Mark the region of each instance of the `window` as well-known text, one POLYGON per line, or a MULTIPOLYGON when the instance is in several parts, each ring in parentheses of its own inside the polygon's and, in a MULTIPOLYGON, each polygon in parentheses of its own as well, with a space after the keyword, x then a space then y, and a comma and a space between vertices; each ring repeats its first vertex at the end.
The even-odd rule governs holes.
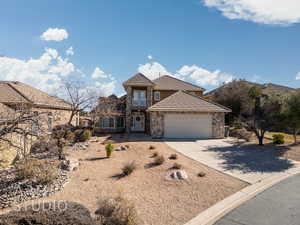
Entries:
POLYGON ((100 127, 105 128, 114 128, 114 118, 103 118, 102 121, 102 125, 101 123, 102 126, 100 127))
POLYGON ((154 93, 154 100, 156 101, 160 101, 160 92, 156 91, 154 93))
POLYGON ((117 120, 117 128, 124 128, 124 117, 118 117, 117 120))
POLYGON ((133 95, 133 105, 136 106, 146 106, 146 91, 144 90, 134 90, 133 95))
POLYGON ((53 126, 53 116, 52 112, 49 112, 48 115, 48 129, 51 130, 53 126))

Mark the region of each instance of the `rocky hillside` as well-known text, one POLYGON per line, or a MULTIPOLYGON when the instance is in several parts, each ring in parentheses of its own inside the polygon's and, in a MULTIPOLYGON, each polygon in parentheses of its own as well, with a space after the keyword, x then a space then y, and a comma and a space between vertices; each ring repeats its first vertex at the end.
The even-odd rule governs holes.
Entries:
MULTIPOLYGON (((236 82, 238 82, 242 83, 244 85, 250 86, 250 87, 255 85, 261 87, 263 91, 263 93, 269 96, 275 96, 273 95, 281 96, 285 96, 296 91, 298 89, 296 89, 289 87, 275 84, 271 83, 262 84, 251 82, 244 80, 240 80, 236 82)), ((230 88, 231 84, 232 83, 228 83, 205 94, 206 97, 214 99, 213 98, 213 96, 219 92, 221 92, 221 90, 226 88, 230 88)))

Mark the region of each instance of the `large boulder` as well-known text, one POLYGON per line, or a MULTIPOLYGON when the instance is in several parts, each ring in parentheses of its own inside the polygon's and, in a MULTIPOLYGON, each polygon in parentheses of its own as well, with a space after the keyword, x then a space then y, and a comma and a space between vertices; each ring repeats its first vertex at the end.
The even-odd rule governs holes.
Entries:
POLYGON ((166 178, 169 180, 184 180, 188 179, 188 176, 186 172, 184 171, 186 170, 177 170, 175 171, 174 171, 167 175, 166 178))

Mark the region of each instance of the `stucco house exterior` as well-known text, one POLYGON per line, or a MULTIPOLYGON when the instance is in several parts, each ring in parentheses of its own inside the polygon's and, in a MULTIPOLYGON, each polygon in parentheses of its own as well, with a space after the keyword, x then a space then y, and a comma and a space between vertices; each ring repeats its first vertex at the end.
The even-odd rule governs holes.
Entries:
POLYGON ((97 106, 98 112, 95 119, 96 123, 95 129, 102 132, 113 133, 111 132, 144 133, 150 134, 154 138, 224 138, 225 114, 231 112, 231 110, 221 105, 207 100, 202 97, 205 90, 195 85, 167 75, 151 80, 142 74, 138 73, 123 83, 126 95, 119 98, 110 96, 106 99, 107 103, 103 105, 104 99, 97 106), (107 110, 108 108, 113 109, 110 113, 103 114, 100 110, 107 110), (113 102, 123 105, 123 107, 118 107, 114 106, 113 102), (119 118, 124 118, 122 124, 118 122, 119 118))

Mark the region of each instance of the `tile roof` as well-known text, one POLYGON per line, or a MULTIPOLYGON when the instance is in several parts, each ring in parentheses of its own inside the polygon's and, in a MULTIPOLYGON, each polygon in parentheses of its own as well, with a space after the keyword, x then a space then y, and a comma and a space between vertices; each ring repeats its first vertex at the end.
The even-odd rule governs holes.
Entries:
POLYGON ((178 91, 170 96, 155 104, 148 108, 148 111, 176 111, 197 112, 231 112, 231 110, 223 106, 218 104, 188 93, 183 91, 178 91))
POLYGON ((124 85, 122 86, 130 86, 128 85, 133 86, 154 86, 154 83, 144 75, 140 73, 137 74, 130 78, 122 84, 124 85))
POLYGON ((0 84, 0 103, 32 103, 38 106, 48 107, 51 108, 70 109, 71 104, 67 102, 62 99, 52 96, 48 95, 48 94, 21 82, 9 81, 1 81, 0 84))
POLYGON ((153 83, 155 83, 154 90, 174 90, 193 91, 205 91, 205 89, 192 84, 181 80, 174 77, 167 75, 165 75, 153 80, 153 83))

